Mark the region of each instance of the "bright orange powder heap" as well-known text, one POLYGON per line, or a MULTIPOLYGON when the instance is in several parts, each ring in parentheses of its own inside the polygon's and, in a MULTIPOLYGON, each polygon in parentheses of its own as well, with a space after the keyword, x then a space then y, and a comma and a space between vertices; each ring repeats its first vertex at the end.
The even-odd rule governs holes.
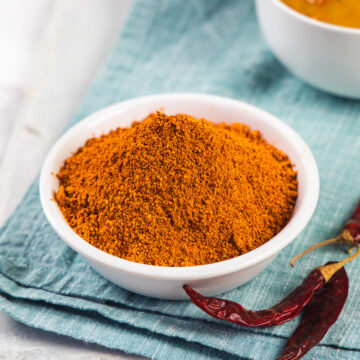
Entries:
POLYGON ((286 155, 264 141, 258 131, 250 131, 248 126, 237 123, 230 126, 214 124, 205 120, 199 120, 186 115, 167 116, 161 113, 156 113, 126 129, 119 128, 106 135, 91 139, 67 160, 57 175, 61 185, 55 197, 65 218, 77 234, 94 246, 108 253, 135 262, 163 266, 188 266, 212 263, 232 258, 245 253, 265 243, 281 230, 290 219, 297 196, 297 186, 296 173, 286 155))

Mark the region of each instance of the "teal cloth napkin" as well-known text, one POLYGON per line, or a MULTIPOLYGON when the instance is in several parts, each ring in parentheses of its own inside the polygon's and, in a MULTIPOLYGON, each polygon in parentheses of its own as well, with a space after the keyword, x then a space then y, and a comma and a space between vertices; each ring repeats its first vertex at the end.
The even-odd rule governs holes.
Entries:
MULTIPOLYGON (((320 169, 321 191, 317 209, 311 221, 301 236, 284 250, 262 274, 247 284, 224 295, 252 309, 264 308, 278 301, 298 285, 309 271, 329 260, 338 259, 345 254, 333 248, 321 249, 300 261, 294 270, 287 264, 291 257, 308 246, 336 234, 352 210, 360 194, 360 103, 331 96, 313 89, 294 77, 273 57, 261 35, 256 21, 253 0, 237 0, 136 0, 126 25, 104 67, 92 87, 74 121, 78 121, 94 111, 119 101, 140 95, 168 92, 186 91, 216 94, 242 100, 260 107, 278 116, 300 133, 312 149, 320 169)), ((275 359, 298 323, 298 319, 274 328, 250 329, 220 322, 207 316, 189 302, 164 301, 143 297, 124 290, 110 283, 99 275, 78 255, 61 241, 47 222, 40 206, 37 181, 35 182, 16 211, 0 231, 0 309, 16 319, 28 325, 108 347, 159 359, 275 359)), ((350 282, 349 298, 339 319, 320 344, 307 355, 306 359, 360 359, 360 262, 356 261, 347 266, 350 282)))

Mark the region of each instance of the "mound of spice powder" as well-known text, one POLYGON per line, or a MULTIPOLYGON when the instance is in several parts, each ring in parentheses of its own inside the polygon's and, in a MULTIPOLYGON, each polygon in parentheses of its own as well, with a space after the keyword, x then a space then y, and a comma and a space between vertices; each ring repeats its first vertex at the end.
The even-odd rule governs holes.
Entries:
POLYGON ((91 139, 67 160, 57 175, 60 182, 60 187, 55 197, 64 217, 77 234, 94 246, 115 256, 140 263, 162 266, 189 266, 213 263, 236 257, 260 246, 277 234, 287 223, 291 216, 297 196, 297 184, 296 173, 286 154, 266 142, 258 131, 250 131, 248 126, 237 123, 230 126, 223 124, 217 125, 203 119, 199 120, 183 114, 171 116, 158 112, 150 115, 141 122, 133 124, 131 128, 119 128, 105 135, 91 139))

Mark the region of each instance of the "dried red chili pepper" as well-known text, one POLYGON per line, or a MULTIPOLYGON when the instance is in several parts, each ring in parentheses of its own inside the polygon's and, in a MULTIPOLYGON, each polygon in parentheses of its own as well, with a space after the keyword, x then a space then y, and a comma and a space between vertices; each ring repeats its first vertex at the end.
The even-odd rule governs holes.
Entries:
POLYGON ((247 310, 238 303, 228 300, 211 297, 204 297, 187 284, 183 287, 193 303, 208 314, 218 319, 230 321, 240 325, 251 327, 279 325, 292 319, 299 314, 311 299, 315 291, 321 288, 325 282, 320 270, 315 270, 310 273, 299 287, 298 287, 282 301, 271 308, 265 310, 255 311, 247 310))
POLYGON ((306 254, 320 247, 332 244, 347 244, 351 245, 350 252, 356 244, 360 244, 360 201, 359 201, 354 211, 347 222, 343 228, 341 233, 335 238, 329 239, 314 245, 304 251, 295 257, 290 262, 291 266, 294 266, 294 262, 306 254))
POLYGON ((336 321, 341 312, 347 298, 349 285, 346 270, 342 268, 334 274, 334 276, 325 284, 323 288, 316 293, 313 298, 306 307, 301 322, 293 334, 288 341, 281 355, 277 360, 296 360, 301 358, 313 347, 318 344, 325 335, 329 329, 336 321))

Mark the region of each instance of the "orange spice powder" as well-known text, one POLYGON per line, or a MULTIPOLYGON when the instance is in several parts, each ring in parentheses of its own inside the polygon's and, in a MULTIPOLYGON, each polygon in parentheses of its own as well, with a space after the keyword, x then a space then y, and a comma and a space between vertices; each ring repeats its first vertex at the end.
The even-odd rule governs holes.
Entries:
POLYGON ((229 259, 252 250, 263 244, 279 232, 290 219, 297 196, 296 172, 285 154, 266 142, 258 131, 250 131, 248 126, 237 123, 230 126, 223 124, 217 125, 203 119, 199 120, 183 114, 171 116, 158 112, 150 115, 140 123, 134 123, 131 128, 119 128, 105 135, 91 139, 67 160, 57 175, 60 185, 56 200, 66 220, 78 235, 94 246, 112 255, 135 262, 161 266, 189 266, 213 263, 229 259))

